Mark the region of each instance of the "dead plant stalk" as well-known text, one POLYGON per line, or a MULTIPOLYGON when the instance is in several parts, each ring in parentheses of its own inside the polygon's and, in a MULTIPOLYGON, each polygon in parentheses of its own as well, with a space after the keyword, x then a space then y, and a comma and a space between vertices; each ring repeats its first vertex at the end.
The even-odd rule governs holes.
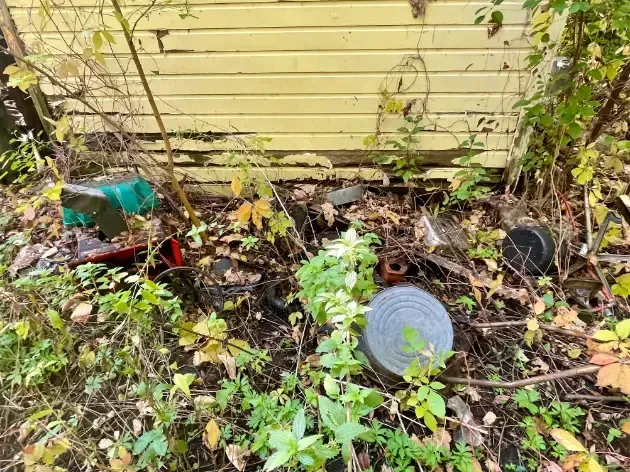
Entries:
MULTIPOLYGON (((122 27, 123 33, 139 76, 158 127, 164 144, 167 157, 167 164, 164 168, 174 189, 186 210, 192 223, 197 227, 201 227, 201 222, 197 216, 184 190, 180 184, 174 172, 174 158, 170 140, 160 113, 149 85, 132 38, 131 34, 123 24, 122 27)), ((112 6, 121 19, 123 17, 122 11, 117 0, 111 0, 112 6)), ((206 242, 207 236, 205 232, 200 232, 201 238, 206 242)))

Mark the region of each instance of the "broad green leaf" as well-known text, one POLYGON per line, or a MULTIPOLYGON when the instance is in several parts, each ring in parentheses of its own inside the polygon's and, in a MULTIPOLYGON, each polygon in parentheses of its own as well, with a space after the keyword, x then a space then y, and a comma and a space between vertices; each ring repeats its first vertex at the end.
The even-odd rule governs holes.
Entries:
POLYGON ((425 424, 432 432, 436 432, 438 428, 436 419, 431 412, 425 410, 423 418, 425 424))
POLYGON ((370 407, 372 408, 376 408, 381 405, 384 401, 383 397, 379 392, 372 390, 365 399, 364 401, 365 405, 370 407))
POLYGON ((578 123, 574 122, 573 122, 568 125, 567 130, 568 134, 570 135, 572 139, 577 139, 582 133, 582 128, 578 123))
POLYGON ((492 12, 491 17, 491 21, 496 24, 498 25, 502 25, 503 23, 504 16, 502 12, 500 11, 496 10, 492 12))
POLYGON ((315 462, 314 458, 311 455, 304 453, 301 452, 297 455, 299 462, 306 466, 312 466, 315 462))
POLYGON ((593 335, 593 339, 603 342, 614 341, 618 341, 619 339, 616 333, 612 331, 608 330, 598 330, 600 331, 596 331, 593 335))
POLYGON ((444 417, 446 413, 446 409, 445 404, 443 397, 434 391, 430 391, 427 399, 427 403, 430 411, 432 414, 440 418, 444 417))
POLYGON ((329 427, 331 430, 335 430, 340 425, 344 424, 347 420, 345 408, 340 403, 331 401, 330 399, 324 396, 318 396, 318 400, 320 415, 325 426, 329 427))
POLYGON ((314 444, 321 436, 322 435, 314 435, 306 437, 305 437, 299 440, 297 444, 297 450, 302 451, 314 444))
POLYGON ((173 380, 174 386, 171 390, 171 395, 179 389, 188 397, 191 397, 189 386, 193 383, 196 377, 195 374, 189 373, 190 374, 185 374, 175 373, 173 380))
POLYGON ((338 443, 345 443, 351 441, 357 437, 361 434, 366 432, 370 429, 356 422, 349 422, 344 424, 343 424, 334 430, 335 438, 338 443))
POLYGON ((284 430, 274 430, 269 433, 269 446, 274 449, 289 449, 291 442, 295 439, 292 432, 284 430))
POLYGON ((326 393, 329 397, 334 398, 338 396, 339 394, 339 387, 338 385, 332 377, 328 374, 327 374, 324 380, 324 388, 326 393))
POLYGON ((50 322, 52 327, 55 329, 59 330, 63 329, 64 325, 59 313, 57 311, 49 309, 46 313, 50 322))
POLYGON ((624 340, 630 336, 630 319, 626 319, 618 323, 615 328, 615 331, 620 340, 624 340))
POLYGON ((297 413, 294 419, 293 424, 292 431, 294 436, 299 440, 303 438, 306 428, 306 424, 305 411, 302 407, 297 413))
POLYGON ((93 35, 92 40, 94 48, 97 51, 101 49, 103 42, 102 36, 100 31, 96 31, 93 35))
POLYGON ((280 450, 270 456, 265 463, 263 470, 268 471, 273 470, 280 467, 286 463, 290 458, 290 451, 286 450, 280 450))
POLYGON ((418 334, 417 330, 408 326, 405 326, 402 332, 404 340, 409 343, 412 344, 417 340, 418 334))

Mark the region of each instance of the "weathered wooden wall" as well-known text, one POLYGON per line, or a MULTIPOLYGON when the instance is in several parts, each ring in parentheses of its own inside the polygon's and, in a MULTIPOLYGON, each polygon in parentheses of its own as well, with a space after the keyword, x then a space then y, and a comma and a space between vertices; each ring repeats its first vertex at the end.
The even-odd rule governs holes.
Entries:
MULTIPOLYGON (((432 152, 453 150, 474 131, 486 148, 474 161, 490 168, 504 168, 519 115, 511 107, 524 91, 528 75, 523 62, 528 51, 526 34, 528 19, 519 2, 503 2, 504 26, 491 36, 486 25, 473 25, 477 9, 489 4, 484 0, 445 0, 428 2, 424 18, 414 18, 408 0, 274 1, 190 0, 185 19, 176 8, 157 10, 139 19, 134 33, 144 67, 170 133, 179 133, 176 145, 181 152, 210 152, 234 146, 232 141, 213 143, 185 138, 187 131, 262 135, 273 139, 265 148, 283 154, 314 153, 322 157, 333 156, 331 166, 346 168, 341 173, 306 159, 286 170, 286 178, 302 178, 310 172, 318 178, 351 177, 350 168, 368 178, 383 178, 380 173, 367 170, 372 164, 356 158, 365 147, 362 140, 375 132, 380 90, 405 93, 396 98, 421 99, 428 92, 426 131, 420 135, 421 149, 430 151, 430 164, 441 168, 432 175, 449 176, 448 169, 455 167, 453 152, 432 152)), ((109 78, 137 95, 126 101, 93 87, 99 106, 111 113, 134 112, 127 125, 138 134, 158 132, 117 21, 107 0, 60 0, 52 10, 52 17, 44 21, 38 16, 39 0, 9 0, 11 13, 25 42, 35 48, 40 39, 63 55, 90 36, 78 34, 105 22, 117 39, 106 59, 109 78)), ((104 129, 103 121, 75 100, 65 104, 87 131, 104 129)), ((190 179, 226 181, 232 175, 218 166, 201 168, 194 166, 185 171, 190 179)), ((133 24, 150 0, 127 1, 124 12, 133 24)), ((386 138, 404 123, 400 115, 388 115, 380 127, 386 138)), ((43 92, 53 97, 57 92, 52 85, 42 81, 43 92)), ((162 142, 149 143, 146 149, 163 150, 162 142)), ((194 164, 185 154, 179 162, 194 164)))

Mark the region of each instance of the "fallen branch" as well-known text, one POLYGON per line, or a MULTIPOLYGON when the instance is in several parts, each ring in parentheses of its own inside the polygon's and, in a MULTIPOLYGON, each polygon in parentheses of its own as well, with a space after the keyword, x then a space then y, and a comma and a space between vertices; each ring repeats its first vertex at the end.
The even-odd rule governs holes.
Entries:
POLYGON ((579 400, 599 402, 630 402, 630 400, 628 397, 618 396, 591 395, 586 394, 567 394, 564 396, 565 400, 574 400, 579 401, 579 400))
POLYGON ((587 364, 576 368, 549 374, 542 375, 516 381, 508 382, 493 381, 487 380, 464 378, 446 376, 437 378, 441 381, 446 383, 493 388, 513 389, 546 382, 567 378, 586 375, 595 373, 599 371, 600 366, 587 364))
MULTIPOLYGON (((486 328, 516 327, 527 326, 528 321, 506 321, 502 322, 482 323, 468 323, 467 325, 473 328, 481 329, 486 328)), ((585 339, 591 338, 591 336, 581 332, 561 328, 549 325, 538 324, 540 329, 565 335, 579 337, 585 339)))

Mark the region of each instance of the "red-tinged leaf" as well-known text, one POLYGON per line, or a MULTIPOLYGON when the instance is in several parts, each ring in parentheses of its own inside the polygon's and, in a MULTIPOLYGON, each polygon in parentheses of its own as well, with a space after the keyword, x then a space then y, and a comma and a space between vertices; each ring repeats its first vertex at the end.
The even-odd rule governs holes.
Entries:
POLYGON ((596 352, 592 357, 589 363, 602 366, 607 366, 607 365, 619 362, 619 358, 613 354, 602 352, 596 352))

